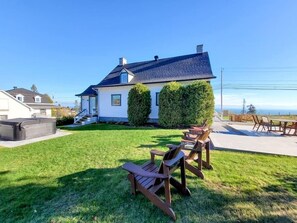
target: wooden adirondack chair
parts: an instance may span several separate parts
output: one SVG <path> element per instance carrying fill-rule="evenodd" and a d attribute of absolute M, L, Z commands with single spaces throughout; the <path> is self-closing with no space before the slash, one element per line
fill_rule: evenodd
<path fill-rule="evenodd" d="M 258 117 L 258 116 L 253 114 L 252 116 L 254 123 L 253 130 L 257 127 L 256 131 L 258 131 L 260 127 L 262 124 L 262 120 L 260 121 Z"/>
<path fill-rule="evenodd" d="M 187 137 L 194 137 L 189 135 L 199 135 L 203 133 L 203 129 L 207 128 L 207 119 L 205 119 L 201 125 L 191 125 L 191 128 L 187 131 L 183 132 L 184 136 Z"/>
<path fill-rule="evenodd" d="M 190 195 L 190 192 L 186 185 L 184 153 L 181 150 L 181 145 L 177 146 L 172 146 L 171 144 L 170 151 L 165 152 L 154 150 L 151 151 L 151 160 L 147 162 L 141 166 L 139 166 L 130 162 L 123 165 L 122 168 L 129 171 L 128 178 L 131 183 L 131 193 L 135 195 L 138 190 L 151 201 L 155 205 L 176 221 L 176 216 L 174 212 L 171 207 L 171 199 L 170 184 L 176 188 L 180 192 L 185 195 Z M 171 174 L 178 168 L 180 168 L 181 174 L 181 182 L 177 181 Z M 165 192 L 165 201 L 160 198 L 156 193 L 164 186 Z M 164 156 L 160 166 L 156 166 L 155 161 L 155 155 Z"/>
<path fill-rule="evenodd" d="M 202 134 L 201 135 L 197 135 L 196 139 L 192 140 L 188 140 L 184 139 L 182 141 L 183 147 L 182 149 L 185 153 L 185 167 L 194 174 L 202 179 L 204 179 L 204 175 L 202 171 L 202 166 L 207 169 L 213 169 L 212 165 L 210 163 L 210 141 L 209 137 L 210 131 L 209 129 L 204 129 Z M 206 152 L 206 160 L 203 160 L 203 150 L 207 151 Z M 197 166 L 192 165 L 192 163 L 196 163 Z"/>

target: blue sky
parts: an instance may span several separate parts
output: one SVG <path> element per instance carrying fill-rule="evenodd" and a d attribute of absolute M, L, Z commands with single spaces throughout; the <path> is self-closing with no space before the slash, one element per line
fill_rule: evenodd
<path fill-rule="evenodd" d="M 196 45 L 203 43 L 210 56 L 213 72 L 218 78 L 213 81 L 217 106 L 220 102 L 220 71 L 223 66 L 224 106 L 242 107 L 243 97 L 248 104 L 252 103 L 258 108 L 297 108 L 297 1 L 282 0 L 268 1 L 261 0 L 237 1 L 196 1 L 96 1 L 54 0 L 32 1 L 0 0 L 0 74 L 1 78 L 0 89 L 8 90 L 15 86 L 29 88 L 35 84 L 40 92 L 48 94 L 61 104 L 72 104 L 77 99 L 74 95 L 81 92 L 90 85 L 99 83 L 118 63 L 118 58 L 124 56 L 130 62 L 150 60 L 155 54 L 162 58 L 194 53 Z M 263 88 L 291 88 L 296 90 L 234 90 L 245 86 Z"/>

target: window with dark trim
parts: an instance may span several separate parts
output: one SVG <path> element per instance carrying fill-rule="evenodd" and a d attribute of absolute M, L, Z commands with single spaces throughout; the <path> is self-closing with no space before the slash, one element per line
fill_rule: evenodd
<path fill-rule="evenodd" d="M 159 106 L 159 92 L 156 92 L 156 106 Z"/>
<path fill-rule="evenodd" d="M 121 94 L 112 94 L 111 97 L 111 105 L 114 106 L 121 106 Z"/>

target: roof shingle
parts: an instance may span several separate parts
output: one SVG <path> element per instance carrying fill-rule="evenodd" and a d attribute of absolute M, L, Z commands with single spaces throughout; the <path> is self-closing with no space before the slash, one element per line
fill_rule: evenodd
<path fill-rule="evenodd" d="M 41 98 L 41 103 L 48 103 L 52 104 L 52 102 L 48 100 L 48 98 L 43 95 L 45 94 L 42 94 L 35 92 L 22 88 L 18 88 L 14 89 L 8 90 L 6 92 L 15 97 L 16 97 L 16 95 L 20 94 L 24 96 L 24 103 L 35 103 L 35 96 L 40 96 Z"/>
<path fill-rule="evenodd" d="M 209 57 L 207 52 L 187 55 L 148 61 L 132 63 L 123 65 L 119 65 L 114 68 L 96 87 L 112 86 L 121 85 L 129 85 L 139 83 L 152 83 L 172 81 L 192 80 L 199 79 L 211 79 L 216 77 L 212 73 Z M 120 74 L 123 69 L 127 70 L 134 74 L 133 78 L 130 82 L 125 84 L 120 82 Z"/>

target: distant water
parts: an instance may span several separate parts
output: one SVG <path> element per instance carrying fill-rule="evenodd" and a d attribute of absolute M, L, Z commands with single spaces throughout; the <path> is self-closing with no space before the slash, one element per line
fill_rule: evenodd
<path fill-rule="evenodd" d="M 262 115 L 297 115 L 297 108 L 295 109 L 257 109 L 256 112 L 257 114 Z M 225 108 L 222 110 L 227 110 L 235 114 L 240 114 L 242 113 L 242 109 L 236 108 Z M 215 110 L 218 112 L 222 111 L 221 110 L 217 108 Z M 244 111 L 247 112 L 247 111 L 248 110 Z"/>

